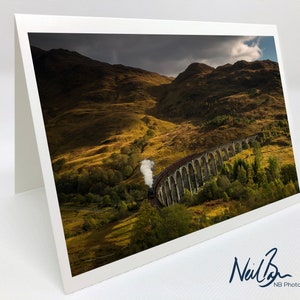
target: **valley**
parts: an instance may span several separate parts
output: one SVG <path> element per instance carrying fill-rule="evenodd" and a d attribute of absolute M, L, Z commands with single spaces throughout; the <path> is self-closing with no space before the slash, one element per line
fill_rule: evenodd
<path fill-rule="evenodd" d="M 196 62 L 190 65 L 174 78 L 120 64 L 114 65 L 93 60 L 78 53 L 62 49 L 44 50 L 32 47 L 32 52 L 49 148 L 72 272 L 74 276 L 172 239 L 214 224 L 299 192 L 291 139 L 278 65 L 270 60 L 249 62 L 241 61 L 215 68 Z M 192 154 L 200 153 L 219 145 L 260 133 L 262 137 L 261 144 L 244 150 L 225 163 L 220 173 L 196 193 L 186 192 L 183 203 L 164 208 L 159 212 L 147 204 L 148 189 L 140 171 L 140 162 L 146 158 L 154 161 L 154 177 L 177 160 Z M 166 224 L 178 224 L 169 229 Z M 149 226 L 145 219 L 153 221 Z M 170 232 L 170 236 L 158 233 Z"/>

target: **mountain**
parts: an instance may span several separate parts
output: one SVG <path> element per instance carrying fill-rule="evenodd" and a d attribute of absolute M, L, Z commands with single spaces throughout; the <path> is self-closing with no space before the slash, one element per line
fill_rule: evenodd
<path fill-rule="evenodd" d="M 152 97 L 151 88 L 171 81 L 168 77 L 136 68 L 119 65 L 113 65 L 93 60 L 78 53 L 62 49 L 54 49 L 47 52 L 32 46 L 32 53 L 42 104 L 47 109 L 55 111 L 56 106 L 60 110 L 77 105 L 78 101 L 86 100 L 87 101 L 117 103 L 134 101 L 136 99 L 142 99 Z"/>
<path fill-rule="evenodd" d="M 155 160 L 158 171 L 182 156 L 197 152 L 201 152 L 218 144 L 222 144 L 235 139 L 255 134 L 280 120 L 287 121 L 278 63 L 266 60 L 251 62 L 242 61 L 214 68 L 204 64 L 195 62 L 190 65 L 174 79 L 155 73 L 140 69 L 122 65 L 114 65 L 93 60 L 78 53 L 62 49 L 55 49 L 47 51 L 32 47 L 32 54 L 48 140 L 52 159 L 65 158 L 69 163 L 79 167 L 88 164 L 102 164 L 113 153 L 117 153 L 125 147 L 140 147 L 141 158 L 150 157 Z"/>
<path fill-rule="evenodd" d="M 174 84 L 179 84 L 184 82 L 191 81 L 196 82 L 194 81 L 199 81 L 199 79 L 204 77 L 205 75 L 210 74 L 213 70 L 214 72 L 214 68 L 202 63 L 193 63 L 189 65 L 186 70 L 179 74 L 175 79 L 173 83 Z"/>
<path fill-rule="evenodd" d="M 232 65 L 228 64 L 214 69 L 205 65 L 196 63 L 192 64 L 173 81 L 169 86 L 165 94 L 164 98 L 160 99 L 158 106 L 158 110 L 161 115 L 171 118 L 181 118 L 209 120 L 217 115 L 224 114 L 239 115 L 267 109 L 273 109 L 274 105 L 284 109 L 284 105 L 283 98 L 280 75 L 277 62 L 268 61 L 257 61 L 253 62 L 239 61 Z"/>
<path fill-rule="evenodd" d="M 77 53 L 62 49 L 55 49 L 47 51 L 32 47 L 32 54 L 40 97 L 50 150 L 54 155 L 59 154 L 83 147 L 99 145 L 111 137 L 119 134 L 128 127 L 137 126 L 143 127 L 138 114 L 142 113 L 153 105 L 160 93 L 160 87 L 171 82 L 171 78 L 140 69 L 121 65 L 112 65 L 90 59 Z M 140 134 L 137 130 L 136 134 Z"/>

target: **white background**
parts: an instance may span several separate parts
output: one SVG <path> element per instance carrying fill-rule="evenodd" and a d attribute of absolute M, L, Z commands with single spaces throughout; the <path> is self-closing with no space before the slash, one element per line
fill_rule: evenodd
<path fill-rule="evenodd" d="M 255 281 L 228 283 L 235 255 L 243 262 L 250 257 L 257 263 L 264 258 L 264 254 L 273 247 L 278 247 L 276 263 L 282 273 L 290 273 L 294 277 L 288 281 L 300 283 L 300 218 L 300 204 L 228 233 L 145 266 L 70 295 L 64 295 L 61 282 L 45 195 L 43 190 L 32 191 L 22 195 L 14 196 L 13 188 L 14 150 L 14 39 L 13 13 L 49 14 L 164 19 L 275 24 L 278 28 L 283 62 L 291 112 L 291 122 L 296 134 L 295 145 L 299 150 L 300 136 L 299 104 L 300 88 L 298 83 L 300 76 L 300 58 L 299 54 L 300 42 L 300 0 L 254 0 L 250 1 L 234 0 L 184 0 L 145 1 L 141 0 L 112 0 L 108 1 L 98 0 L 46 0 L 42 1 L 30 0 L 0 0 L 0 150 L 0 299 L 300 299 L 300 288 L 260 288 Z"/>

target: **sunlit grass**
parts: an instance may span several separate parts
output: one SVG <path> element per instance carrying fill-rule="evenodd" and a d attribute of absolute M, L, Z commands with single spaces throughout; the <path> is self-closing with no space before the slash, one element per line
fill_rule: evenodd
<path fill-rule="evenodd" d="M 261 151 L 263 158 L 263 164 L 265 167 L 268 165 L 268 161 L 270 157 L 272 157 L 277 158 L 280 164 L 281 165 L 290 164 L 294 164 L 294 157 L 293 150 L 291 146 L 266 145 L 266 146 L 261 147 Z M 253 163 L 254 159 L 253 149 L 251 147 L 250 149 L 244 150 L 240 153 L 239 153 L 230 159 L 229 162 L 232 162 L 237 159 L 242 159 L 248 161 L 249 163 Z"/>
<path fill-rule="evenodd" d="M 117 246 L 127 246 L 130 242 L 130 238 L 132 229 L 136 220 L 136 216 L 131 216 L 121 221 L 117 224 L 113 226 L 110 233 L 105 236 L 105 241 L 113 243 Z"/>

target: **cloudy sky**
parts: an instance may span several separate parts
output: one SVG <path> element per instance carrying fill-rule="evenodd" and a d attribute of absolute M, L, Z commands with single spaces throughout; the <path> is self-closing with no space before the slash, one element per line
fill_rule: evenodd
<path fill-rule="evenodd" d="M 233 63 L 239 60 L 253 61 L 267 59 L 277 61 L 276 51 L 273 37 L 225 36 L 158 35 L 109 34 L 74 34 L 52 33 L 31 33 L 29 36 L 31 45 L 41 48 L 45 50 L 60 48 L 71 50 L 94 59 L 112 64 L 121 64 L 129 66 L 137 67 L 169 76 L 177 76 L 180 72 L 184 71 L 189 64 L 195 62 L 201 62 L 209 65 L 215 67 L 229 63 Z"/>

